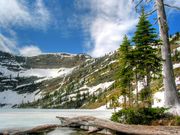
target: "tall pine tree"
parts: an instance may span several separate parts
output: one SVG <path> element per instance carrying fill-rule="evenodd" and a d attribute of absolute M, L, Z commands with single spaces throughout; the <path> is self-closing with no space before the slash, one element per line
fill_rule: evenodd
<path fill-rule="evenodd" d="M 133 54 L 135 63 L 136 65 L 135 69 L 138 75 L 138 78 L 145 78 L 146 80 L 146 88 L 143 90 L 146 90 L 147 95 L 145 97 L 147 101 L 149 106 L 151 106 L 152 100 L 152 93 L 150 85 L 150 83 L 152 79 L 152 75 L 158 73 L 161 69 L 161 60 L 158 56 L 157 53 L 157 49 L 155 45 L 156 45 L 158 41 L 157 39 L 157 35 L 155 32 L 155 30 L 150 23 L 147 18 L 147 17 L 144 12 L 144 9 L 142 9 L 142 12 L 137 25 L 137 29 L 133 38 L 133 42 L 135 43 L 135 50 L 133 50 Z"/>
<path fill-rule="evenodd" d="M 131 105 L 131 83 L 133 75 L 132 66 L 130 62 L 129 55 L 130 55 L 131 47 L 130 41 L 128 40 L 127 36 L 125 36 L 121 45 L 120 44 L 119 53 L 119 62 L 120 66 L 119 73 L 119 81 L 121 92 L 121 93 L 124 97 L 124 104 L 126 108 L 127 101 L 126 97 L 128 96 L 129 101 L 129 105 Z"/>

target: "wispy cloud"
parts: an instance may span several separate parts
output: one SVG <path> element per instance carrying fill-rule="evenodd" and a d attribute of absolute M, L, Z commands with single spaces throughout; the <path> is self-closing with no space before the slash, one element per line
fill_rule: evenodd
<path fill-rule="evenodd" d="M 0 13 L 0 30 L 2 30 L 6 31 L 6 33 L 12 37 L 6 36 L 0 32 L 0 50 L 3 51 L 28 56 L 32 56 L 33 54 L 36 55 L 41 53 L 41 50 L 37 47 L 32 45 L 21 48 L 19 48 L 18 43 L 16 36 L 16 32 L 13 29 L 15 28 L 13 27 L 30 28 L 45 30 L 51 20 L 51 15 L 47 8 L 45 6 L 43 1 L 41 0 L 37 0 L 34 2 L 30 4 L 30 2 L 29 1 L 21 0 L 0 0 L 0 6 L 1 4 Z"/>
<path fill-rule="evenodd" d="M 19 49 L 20 51 L 20 55 L 24 56 L 28 56 L 28 57 L 40 55 L 42 52 L 40 49 L 41 48 L 37 48 L 39 47 L 32 45 L 28 45 L 30 46 L 26 46 L 24 47 Z"/>
<path fill-rule="evenodd" d="M 18 54 L 24 56 L 34 56 L 38 55 L 42 53 L 41 49 L 37 46 L 33 45 L 27 45 L 21 48 L 19 48 L 16 42 L 17 41 L 12 38 L 7 37 L 1 34 L 0 35 L 0 50 L 6 52 L 12 53 L 14 54 Z"/>
<path fill-rule="evenodd" d="M 0 50 L 6 52 L 12 53 L 16 53 L 18 50 L 16 43 L 17 42 L 13 39 L 6 37 L 0 33 Z"/>
<path fill-rule="evenodd" d="M 24 27 L 29 26 L 27 27 L 43 28 L 49 23 L 50 19 L 50 14 L 49 12 L 44 5 L 43 1 L 41 0 L 36 0 L 34 6 L 30 7 L 29 6 L 27 1 L 17 0 L 0 0 L 0 6 L 1 4 L 0 13 L 0 27 L 3 28 L 15 26 L 17 27 L 18 26 Z"/>
<path fill-rule="evenodd" d="M 101 0 L 94 0 L 88 1 L 80 0 L 76 0 L 76 6 L 78 9 L 85 10 L 90 10 L 90 14 L 88 14 L 82 17 L 83 27 L 84 30 L 86 35 L 87 35 L 87 39 L 85 45 L 88 53 L 94 57 L 99 57 L 104 55 L 105 54 L 118 48 L 123 38 L 123 36 L 133 30 L 137 22 L 137 17 L 135 11 L 134 13 L 134 8 L 133 3 L 129 0 L 105 0 L 107 1 Z"/>
<path fill-rule="evenodd" d="M 164 3 L 174 6 L 179 7 L 180 9 L 180 0 L 165 0 Z M 167 15 L 170 15 L 175 12 L 179 12 L 179 10 L 172 8 L 167 7 L 166 10 L 167 8 L 166 12 L 167 10 Z"/>
<path fill-rule="evenodd" d="M 167 2 L 168 3 L 175 6 L 180 7 L 180 1 L 178 0 L 165 0 L 165 4 Z"/>

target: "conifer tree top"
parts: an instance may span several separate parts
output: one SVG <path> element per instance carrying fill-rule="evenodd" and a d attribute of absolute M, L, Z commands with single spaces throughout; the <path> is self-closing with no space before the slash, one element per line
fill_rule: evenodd
<path fill-rule="evenodd" d="M 155 32 L 155 30 L 156 29 L 152 28 L 152 25 L 147 18 L 147 17 L 144 11 L 144 8 L 142 8 L 142 10 L 141 14 L 139 18 L 139 21 L 136 27 L 137 27 L 137 29 L 135 33 L 135 36 L 133 37 L 133 41 L 137 46 L 148 45 L 155 43 L 156 43 L 157 36 Z"/>

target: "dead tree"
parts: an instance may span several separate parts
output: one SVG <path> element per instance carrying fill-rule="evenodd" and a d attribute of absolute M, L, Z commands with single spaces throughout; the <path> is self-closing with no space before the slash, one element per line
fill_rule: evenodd
<path fill-rule="evenodd" d="M 92 133 L 98 132 L 103 130 L 107 131 L 107 130 L 111 133 L 129 135 L 179 135 L 180 133 L 180 126 L 158 126 L 132 125 L 122 124 L 108 120 L 97 118 L 90 116 L 82 116 L 70 118 L 66 117 L 58 117 L 57 115 L 57 117 L 61 122 L 61 126 L 64 127 L 70 127 L 82 129 L 87 130 L 89 134 Z"/>

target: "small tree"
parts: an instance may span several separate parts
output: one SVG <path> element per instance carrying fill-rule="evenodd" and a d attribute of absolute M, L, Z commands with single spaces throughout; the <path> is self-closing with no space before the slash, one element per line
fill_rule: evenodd
<path fill-rule="evenodd" d="M 119 81 L 121 92 L 121 93 L 124 97 L 124 104 L 126 108 L 126 104 L 127 100 L 126 98 L 128 94 L 129 102 L 129 106 L 131 103 L 131 83 L 133 75 L 132 66 L 129 59 L 129 54 L 131 49 L 131 45 L 129 40 L 128 40 L 127 36 L 125 36 L 121 45 L 119 49 L 119 62 L 120 66 L 119 73 Z"/>
<path fill-rule="evenodd" d="M 118 106 L 119 105 L 118 98 L 117 96 L 113 96 L 111 100 L 112 100 L 112 104 L 111 104 L 114 110 L 115 113 L 116 111 L 116 109 Z"/>

